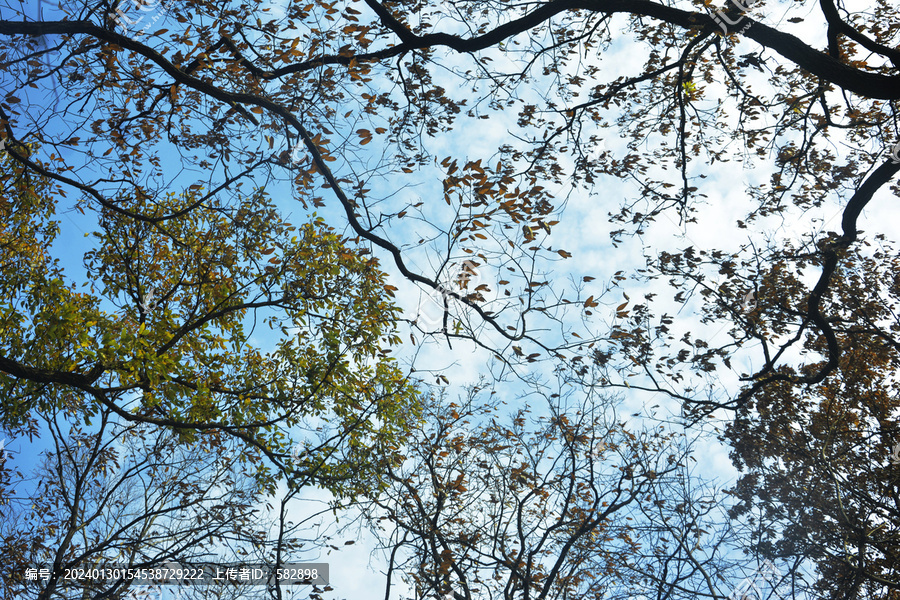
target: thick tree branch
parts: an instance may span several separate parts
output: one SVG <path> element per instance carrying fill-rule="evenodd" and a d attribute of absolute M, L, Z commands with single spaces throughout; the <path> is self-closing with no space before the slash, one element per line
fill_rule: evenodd
<path fill-rule="evenodd" d="M 386 58 L 411 50 L 440 46 L 445 46 L 462 53 L 475 52 L 495 45 L 515 35 L 523 33 L 561 13 L 573 10 L 584 10 L 606 14 L 621 13 L 650 17 L 687 29 L 717 29 L 717 24 L 709 15 L 672 8 L 647 0 L 557 0 L 546 3 L 526 15 L 473 38 L 465 38 L 445 33 L 415 34 L 402 24 L 383 6 L 374 0 L 366 0 L 367 5 L 378 15 L 384 25 L 400 38 L 401 44 L 381 52 L 358 56 L 336 57 L 324 57 L 310 61 L 308 66 L 331 63 L 348 64 L 352 61 Z M 865 97 L 876 99 L 900 99 L 900 76 L 889 76 L 861 71 L 813 48 L 798 38 L 755 21 L 750 21 L 753 26 L 746 29 L 743 35 L 777 52 L 801 68 L 837 86 Z M 46 22 L 0 21 L 0 34 L 19 35 L 86 34 L 117 43 L 134 50 L 138 42 L 87 21 L 56 21 Z M 289 72 L 286 68 L 275 73 Z"/>
<path fill-rule="evenodd" d="M 15 34 L 46 35 L 50 34 L 89 35 L 133 51 L 153 61 L 177 82 L 230 105 L 243 104 L 260 107 L 276 115 L 291 125 L 299 134 L 312 158 L 317 170 L 321 173 L 344 209 L 351 227 L 358 236 L 389 252 L 401 273 L 409 280 L 439 290 L 440 284 L 409 269 L 403 259 L 401 250 L 388 240 L 363 227 L 355 213 L 355 205 L 345 193 L 315 143 L 313 137 L 292 112 L 279 104 L 264 97 L 252 94 L 228 92 L 185 72 L 152 48 L 120 34 L 84 21 L 61 21 L 40 23 L 0 21 L 0 34 Z M 444 292 L 473 310 L 504 337 L 512 341 L 521 340 L 525 335 L 524 316 L 520 331 L 511 334 L 482 308 L 463 296 L 451 291 Z M 94 197 L 107 206 L 106 202 L 94 193 Z M 121 208 L 113 205 L 109 207 L 123 213 Z M 73 181 L 73 185 L 80 188 L 85 187 Z"/>
<path fill-rule="evenodd" d="M 871 52 L 887 57 L 893 63 L 895 67 L 900 68 L 900 51 L 891 48 L 878 43 L 862 33 L 841 19 L 833 0 L 820 0 L 820 5 L 827 21 L 829 25 L 829 31 L 833 30 L 835 34 L 840 34 L 845 35 Z"/>
<path fill-rule="evenodd" d="M 717 23 L 710 16 L 669 7 L 647 0 L 557 0 L 543 4 L 539 8 L 525 16 L 500 26 L 482 35 L 466 39 L 444 33 L 436 33 L 417 36 L 401 24 L 379 3 L 374 0 L 365 1 L 378 14 L 383 24 L 400 37 L 403 46 L 412 49 L 436 46 L 447 46 L 459 52 L 473 52 L 490 47 L 510 37 L 526 31 L 565 11 L 574 10 L 585 10 L 602 13 L 624 13 L 655 18 L 688 29 L 718 29 Z M 785 33 L 752 20 L 752 26 L 744 31 L 743 35 L 777 52 L 801 68 L 837 86 L 866 97 L 880 99 L 900 99 L 900 76 L 889 76 L 865 72 L 847 65 L 832 57 L 811 47 L 795 36 Z"/>
<path fill-rule="evenodd" d="M 793 376 L 782 374 L 769 374 L 774 370 L 776 358 L 769 361 L 754 377 L 756 381 L 746 389 L 733 402 L 721 407 L 740 408 L 757 392 L 767 385 L 779 381 L 809 385 L 818 384 L 837 368 L 841 352 L 834 330 L 820 310 L 821 301 L 827 290 L 840 259 L 838 252 L 857 240 L 857 219 L 876 191 L 891 180 L 900 170 L 900 165 L 890 161 L 886 161 L 870 174 L 850 199 L 844 211 L 842 221 L 843 235 L 836 241 L 823 249 L 824 262 L 820 276 L 807 301 L 806 321 L 801 328 L 801 332 L 808 322 L 814 323 L 825 338 L 828 350 L 826 363 L 814 373 L 806 376 Z"/>

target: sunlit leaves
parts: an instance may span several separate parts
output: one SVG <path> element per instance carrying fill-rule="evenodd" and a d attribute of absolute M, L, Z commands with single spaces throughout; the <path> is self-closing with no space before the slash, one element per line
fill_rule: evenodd
<path fill-rule="evenodd" d="M 183 442 L 212 428 L 240 432 L 245 443 L 257 444 L 273 458 L 290 454 L 292 440 L 283 432 L 312 418 L 330 418 L 324 451 L 291 468 L 293 476 L 310 473 L 338 494 L 376 490 L 382 462 L 377 448 L 398 438 L 417 414 L 416 391 L 387 353 L 399 340 L 395 327 L 399 312 L 376 260 L 333 232 L 320 217 L 298 226 L 285 222 L 262 191 L 229 205 L 203 195 L 202 185 L 158 198 L 118 198 L 115 209 L 100 209 L 92 248 L 85 253 L 86 292 L 75 292 L 48 253 L 57 226 L 51 219 L 54 204 L 44 187 L 27 186 L 27 178 L 14 172 L 5 176 L 3 247 L 3 284 L 10 302 L 3 305 L 2 356 L 27 371 L 8 373 L 3 381 L 5 398 L 19 398 L 3 412 L 10 424 L 36 401 L 48 408 L 85 391 L 93 398 L 81 407 L 81 416 L 88 419 L 97 400 L 135 419 L 156 420 L 181 432 Z M 272 328 L 275 342 L 271 351 L 254 344 L 261 322 Z M 271 486 L 271 476 L 260 466 L 260 482 Z M 31 268 L 23 271 L 17 267 L 25 261 Z"/>

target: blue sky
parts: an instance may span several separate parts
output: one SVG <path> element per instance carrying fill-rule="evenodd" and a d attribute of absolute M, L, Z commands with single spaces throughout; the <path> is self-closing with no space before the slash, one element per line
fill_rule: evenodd
<path fill-rule="evenodd" d="M 640 237 L 627 238 L 616 248 L 609 241 L 608 213 L 616 209 L 621 200 L 641 194 L 631 182 L 605 178 L 591 192 L 560 186 L 553 190 L 558 198 L 566 198 L 565 212 L 544 244 L 572 252 L 572 259 L 537 259 L 536 268 L 561 283 L 553 291 L 575 300 L 575 285 L 585 276 L 597 277 L 580 291 L 581 300 L 593 294 L 600 298 L 605 284 L 617 270 L 628 274 L 644 265 L 645 252 L 686 247 L 739 249 L 761 241 L 755 231 L 764 230 L 790 237 L 806 234 L 813 217 L 820 219 L 819 231 L 836 230 L 839 225 L 840 206 L 832 201 L 803 215 L 758 224 L 753 231 L 735 229 L 735 223 L 751 206 L 744 186 L 761 184 L 770 164 L 763 160 L 755 170 L 742 164 L 744 150 L 736 143 L 732 162 L 704 166 L 703 192 L 708 196 L 699 223 L 683 225 L 672 215 L 664 214 Z M 384 230 L 388 239 L 410 241 L 433 236 L 453 220 L 453 208 L 442 204 L 439 167 L 422 168 L 403 180 L 372 178 L 372 197 L 386 196 L 385 208 L 400 209 L 424 199 L 427 221 L 415 219 L 414 211 L 405 219 L 391 221 Z M 452 350 L 440 334 L 429 339 L 414 327 L 407 327 L 401 337 L 416 336 L 418 346 L 406 345 L 394 352 L 403 363 L 414 366 L 419 374 L 432 373 L 447 376 L 452 390 L 459 390 L 497 363 L 489 353 L 462 340 L 453 340 Z M 509 132 L 516 129 L 516 111 L 492 112 L 490 120 L 462 119 L 452 133 L 422 138 L 429 152 L 438 158 L 449 156 L 462 160 L 490 159 L 499 145 L 509 141 Z M 723 323 L 704 326 L 697 321 L 698 302 L 683 307 L 671 298 L 671 287 L 649 286 L 629 278 L 606 296 L 592 320 L 583 324 L 572 314 L 571 325 L 601 331 L 616 319 L 614 308 L 628 295 L 633 301 L 648 292 L 658 293 L 657 307 L 677 316 L 673 329 L 677 337 L 686 330 L 712 338 L 722 334 Z M 335 598 L 366 598 L 384 586 L 383 563 L 372 551 L 373 540 L 364 534 L 353 544 L 320 559 L 330 562 Z M 92 241 L 84 236 L 95 228 L 90 217 L 70 210 L 59 214 L 62 232 L 52 251 L 73 281 L 85 277 L 81 257 Z M 397 297 L 410 321 L 434 313 L 436 294 L 404 280 L 385 252 L 374 250 L 398 290 Z M 726 482 L 734 477 L 727 448 L 708 435 L 698 442 L 698 471 Z M 750 13 L 756 19 L 802 35 L 804 40 L 821 47 L 824 35 L 816 23 L 793 24 L 786 21 L 788 3 L 769 2 L 764 11 Z M 645 58 L 627 44 L 616 42 L 603 56 L 604 78 L 640 71 Z M 897 239 L 889 193 L 880 192 L 862 216 L 861 229 L 886 233 L 889 239 Z M 621 414 L 642 413 L 648 406 L 659 405 L 660 414 L 678 414 L 679 406 L 663 396 L 622 389 Z M 431 245 L 404 249 L 408 265 L 432 276 L 441 260 L 439 242 Z M 266 187 L 284 211 L 301 220 L 306 216 L 289 184 L 279 180 Z M 30 466 L 41 444 L 25 446 L 20 438 L 6 445 L 23 467 Z M 317 211 L 331 223 L 349 233 L 342 212 L 322 189 L 327 205 Z M 22 101 L 35 109 L 54 110 L 60 102 L 44 93 L 37 92 Z M 196 180 L 192 173 L 180 173 L 178 157 L 172 153 L 164 165 L 166 172 L 180 174 L 173 181 L 186 184 Z M 165 24 L 165 18 L 149 9 L 129 31 Z M 375 141 L 354 157 L 377 164 L 383 141 L 376 135 Z M 605 149 L 614 154 L 626 151 L 618 129 L 610 129 Z M 719 393 L 734 393 L 741 385 L 734 373 L 721 377 Z M 707 85 L 706 102 L 714 102 L 725 96 L 722 81 Z M 735 371 L 752 370 L 754 357 L 748 353 L 735 356 Z M 550 365 L 539 362 L 521 375 L 548 378 Z M 445 56 L 451 68 L 471 68 L 469 56 Z M 507 385 L 511 397 L 527 392 L 521 383 L 512 378 Z M 311 490 L 307 497 L 313 503 L 328 502 L 326 492 Z M 526 100 L 540 102 L 547 89 L 536 86 Z M 487 269 L 478 273 L 484 282 L 496 281 L 497 274 Z M 485 338 L 502 348 L 500 337 L 484 331 Z M 661 139 L 648 138 L 644 146 L 648 151 L 660 143 Z M 53 6 L 43 5 L 43 18 L 51 18 Z M 258 342 L 263 347 L 272 342 L 260 331 Z M 466 256 L 455 249 L 452 262 L 460 262 Z M 33 18 L 39 5 L 24 4 Z M 498 52 L 491 52 L 496 64 L 506 58 Z M 447 73 L 444 86 L 459 85 Z M 647 422 L 635 417 L 631 423 L 636 428 Z M 62 116 L 55 121 L 63 132 L 65 120 Z M 741 46 L 751 50 L 754 43 L 742 40 Z M 276 138 L 276 145 L 290 146 L 286 140 Z M 463 319 L 473 316 L 457 306 Z M 347 168 L 339 159 L 336 171 Z M 625 24 L 624 17 L 615 22 L 618 27 Z M 79 163 L 75 155 L 62 157 Z M 794 6 L 791 15 L 805 10 Z"/>

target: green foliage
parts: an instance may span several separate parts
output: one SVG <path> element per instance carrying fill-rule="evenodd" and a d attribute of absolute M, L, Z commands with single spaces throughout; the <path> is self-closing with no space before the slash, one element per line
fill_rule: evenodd
<path fill-rule="evenodd" d="M 376 259 L 351 241 L 339 236 L 318 217 L 298 226 L 287 223 L 261 189 L 228 205 L 203 193 L 199 186 L 159 198 L 122 198 L 96 212 L 98 227 L 85 258 L 82 291 L 51 256 L 59 224 L 51 219 L 56 202 L 43 184 L 5 166 L 1 226 L 2 245 L 0 354 L 8 367 L 0 380 L 4 425 L 22 424 L 32 410 L 68 409 L 88 423 L 100 407 L 111 408 L 120 418 L 174 429 L 184 444 L 196 441 L 199 435 L 218 430 L 242 438 L 250 455 L 265 456 L 299 481 L 309 477 L 339 495 L 378 492 L 381 444 L 396 442 L 418 417 L 417 391 L 388 353 L 400 341 L 395 330 L 398 313 Z M 316 449 L 296 463 L 286 460 L 293 447 L 292 430 L 323 420 L 328 424 L 311 430 L 306 442 Z M 261 462 L 257 465 L 258 482 L 271 490 L 276 478 Z M 258 322 L 267 324 L 272 333 L 258 330 Z"/>

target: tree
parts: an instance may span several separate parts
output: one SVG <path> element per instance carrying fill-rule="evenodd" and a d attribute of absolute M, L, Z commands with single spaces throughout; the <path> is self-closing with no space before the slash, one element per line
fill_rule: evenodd
<path fill-rule="evenodd" d="M 540 399 L 536 405 L 504 397 L 501 390 L 484 382 L 469 389 L 464 398 L 451 402 L 437 394 L 425 398 L 426 418 L 407 444 L 397 448 L 403 466 L 389 470 L 390 484 L 385 494 L 368 502 L 364 510 L 389 556 L 385 598 L 403 598 L 391 586 L 400 579 L 415 591 L 415 598 L 498 599 L 541 598 L 725 598 L 742 584 L 741 576 L 754 570 L 753 562 L 734 556 L 734 543 L 740 539 L 721 505 L 722 492 L 703 480 L 690 465 L 696 461 L 694 445 L 684 433 L 673 433 L 661 424 L 638 432 L 626 428 L 617 399 L 596 397 L 591 385 L 580 388 L 569 378 L 561 376 L 556 394 L 535 389 L 528 397 Z M 783 591 L 795 573 L 784 573 L 756 586 Z"/>
<path fill-rule="evenodd" d="M 56 203 L 46 179 L 6 161 L 0 182 L 0 288 L 2 292 L 0 342 L 2 426 L 14 436 L 38 436 L 55 442 L 48 468 L 54 475 L 22 495 L 22 475 L 4 464 L 3 503 L 17 499 L 14 526 L 28 529 L 5 535 L 3 551 L 10 567 L 22 567 L 39 558 L 52 566 L 51 577 L 35 595 L 47 599 L 66 587 L 63 574 L 103 558 L 148 567 L 209 554 L 212 541 L 231 531 L 232 541 L 258 550 L 260 562 L 284 561 L 297 552 L 297 540 L 280 536 L 275 544 L 260 535 L 251 506 L 274 494 L 280 479 L 293 491 L 318 484 L 343 501 L 379 489 L 383 444 L 394 441 L 418 418 L 417 388 L 387 354 L 396 340 L 397 307 L 383 294 L 384 276 L 377 264 L 316 218 L 297 227 L 284 223 L 261 190 L 226 205 L 207 199 L 198 202 L 195 190 L 154 200 L 120 197 L 114 209 L 100 208 L 92 245 L 83 258 L 88 290 L 80 293 L 52 252 L 59 225 L 53 218 Z M 138 433 L 147 438 L 125 473 L 112 480 L 108 474 L 117 461 L 115 447 Z M 252 481 L 221 494 L 216 489 L 237 468 Z M 273 329 L 271 351 L 258 347 L 258 319 Z M 185 201 L 195 206 L 155 222 L 146 215 L 168 212 Z M 217 461 L 184 466 L 205 454 Z M 69 517 L 59 524 L 57 506 L 63 506 Z M 98 421 L 99 429 L 91 435 L 80 430 Z M 274 523 L 290 530 L 283 514 Z M 30 155 L 36 149 L 21 146 L 16 150 Z M 123 521 L 109 522 L 110 509 Z M 102 593 L 119 593 L 116 585 Z"/>
<path fill-rule="evenodd" d="M 603 176 L 636 178 L 643 208 L 629 201 L 614 218 L 640 231 L 669 208 L 692 221 L 702 194 L 696 184 L 708 163 L 731 160 L 725 149 L 735 140 L 743 141 L 747 161 L 772 149 L 773 167 L 769 183 L 748 189 L 757 204 L 747 220 L 823 204 L 823 193 L 849 198 L 839 247 L 854 243 L 859 212 L 900 167 L 880 158 L 890 145 L 891 109 L 900 92 L 890 31 L 875 25 L 889 18 L 889 6 L 876 0 L 870 13 L 851 13 L 830 0 L 821 2 L 821 23 L 829 35 L 826 53 L 750 14 L 722 13 L 729 19 L 655 2 L 592 3 L 567 0 L 513 7 L 491 2 L 420 4 L 408 7 L 368 0 L 337 8 L 326 2 L 290 6 L 282 16 L 249 3 L 235 3 L 226 11 L 199 3 L 164 5 L 122 21 L 130 7 L 103 3 L 72 6 L 56 20 L 4 19 L 0 31 L 9 41 L 10 87 L 5 106 L 19 104 L 28 87 L 52 78 L 73 101 L 97 103 L 93 116 L 80 118 L 74 105 L 65 111 L 66 131 L 80 133 L 49 139 L 63 115 L 44 115 L 29 136 L 59 148 L 83 148 L 88 162 L 66 165 L 66 172 L 98 175 L 73 178 L 11 149 L 13 160 L 87 196 L 88 201 L 115 211 L 122 193 L 155 200 L 170 185 L 162 177 L 160 150 L 166 143 L 186 150 L 182 164 L 203 169 L 210 194 L 222 192 L 253 175 L 290 178 L 304 203 L 317 175 L 337 201 L 353 234 L 388 254 L 403 277 L 437 290 L 440 272 L 452 259 L 467 255 L 491 274 L 509 266 L 519 282 L 499 278 L 467 293 L 449 292 L 478 318 L 445 336 L 466 335 L 498 351 L 522 341 L 537 349 L 520 353 L 523 363 L 543 356 L 572 358 L 572 337 L 541 335 L 541 319 L 554 319 L 564 304 L 591 309 L 596 298 L 566 299 L 561 288 L 550 290 L 545 255 L 567 258 L 568 250 L 550 251 L 555 201 L 544 183 L 569 179 L 588 186 Z M 391 242 L 390 225 L 416 210 L 427 223 L 434 207 L 399 200 L 401 208 L 365 186 L 431 162 L 424 135 L 451 131 L 459 119 L 485 117 L 518 107 L 517 136 L 523 143 L 500 146 L 495 169 L 483 157 L 460 164 L 453 156 L 442 160 L 445 200 L 456 209 L 451 223 L 434 225 L 447 242 L 436 273 L 416 273 L 403 261 L 409 241 Z M 619 15 L 635 26 L 634 46 L 650 45 L 650 54 L 641 72 L 596 84 L 601 67 L 580 59 L 615 49 L 613 34 Z M 473 69 L 453 74 L 486 100 L 473 106 L 436 82 L 434 73 L 449 52 L 475 56 Z M 602 127 L 612 120 L 632 123 L 624 158 L 598 149 Z M 860 142 L 842 158 L 829 149 L 828 133 L 847 129 Z M 353 159 L 376 136 L 387 144 L 384 158 L 370 163 Z M 495 52 L 523 68 L 507 72 L 485 66 Z M 653 153 L 638 153 L 639 143 L 653 136 L 672 140 Z M 623 331 L 625 368 L 631 361 L 626 342 L 641 346 L 641 331 Z M 807 325 L 829 335 L 813 301 Z M 17 140 L 16 117 L 3 109 L 8 140 Z M 553 85 L 538 105 L 526 85 Z M 743 38 L 782 58 L 744 51 Z M 713 136 L 733 114 L 739 126 L 727 135 Z M 727 97 L 718 103 L 706 98 L 714 81 Z M 720 29 L 727 20 L 743 22 L 740 33 Z M 769 70 L 777 75 L 759 84 L 753 73 Z M 834 260 L 825 262 L 822 285 L 828 285 Z M 510 293 L 488 302 L 488 292 L 496 287 Z M 55 70 L 45 66 L 55 55 L 66 56 Z M 821 376 L 833 372 L 836 357 L 829 357 Z M 129 165 L 154 165 L 142 172 Z M 122 176 L 100 177 L 105 170 Z"/>
<path fill-rule="evenodd" d="M 156 233 L 195 212 L 225 210 L 244 182 L 288 183 L 302 207 L 325 208 L 335 230 L 349 230 L 354 243 L 387 257 L 403 278 L 441 296 L 443 315 L 437 324 L 414 323 L 427 335 L 472 342 L 497 357 L 499 380 L 511 373 L 526 380 L 535 365 L 601 374 L 589 383 L 639 393 L 664 394 L 685 406 L 684 418 L 695 424 L 724 409 L 750 420 L 761 396 L 793 393 L 840 378 L 842 355 L 857 351 L 852 341 L 843 344 L 826 300 L 847 272 L 841 262 L 862 238 L 858 219 L 900 171 L 900 163 L 886 158 L 898 136 L 897 110 L 900 82 L 895 13 L 885 0 L 873 0 L 860 7 L 822 0 L 814 14 L 799 5 L 770 2 L 755 8 L 739 3 L 709 13 L 704 2 L 633 0 L 556 0 L 542 3 L 468 2 L 313 2 L 274 9 L 257 2 L 209 3 L 194 0 L 151 7 L 110 2 L 70 3 L 51 15 L 26 15 L 27 7 L 5 9 L 0 22 L 6 93 L 0 108 L 6 154 L 22 175 L 46 178 L 48 196 L 80 195 L 68 205 Z M 734 229 L 751 236 L 745 248 L 648 248 L 649 262 L 642 271 L 603 273 L 610 285 L 591 293 L 595 271 L 569 285 L 552 274 L 574 253 L 552 237 L 565 223 L 564 202 L 623 181 L 624 201 L 608 202 L 615 244 L 645 233 L 670 214 L 686 224 L 704 224 L 717 163 L 736 162 L 764 173 L 743 187 L 748 201 Z M 706 300 L 704 321 L 732 326 L 724 343 L 675 321 L 655 284 L 666 279 L 676 287 L 675 303 Z M 107 363 L 84 352 L 52 372 L 76 382 Z M 481 150 L 476 144 L 484 118 L 509 123 L 510 136 Z M 805 215 L 824 207 L 840 209 L 841 234 L 822 231 Z M 815 283 L 781 282 L 772 266 L 819 268 Z M 464 261 L 479 276 L 444 286 L 447 268 Z M 625 281 L 649 284 L 643 299 L 611 299 Z M 637 68 L 609 69 L 603 60 L 624 55 L 647 57 Z M 436 153 L 443 138 L 456 132 L 467 150 Z M 34 111 L 36 92 L 57 99 L 58 111 Z M 0 369 L 22 379 L 40 375 L 0 360 Z M 774 234 L 771 223 L 780 218 L 807 230 Z M 763 357 L 747 372 L 736 358 L 758 349 Z M 234 293 L 224 285 L 203 287 L 203 298 Z M 180 418 L 186 408 L 168 398 L 161 408 Z M 138 303 L 145 297 L 137 280 L 131 288 L 116 282 Z M 897 341 L 894 331 L 879 324 L 891 353 Z M 819 31 L 825 39 L 822 51 L 808 41 Z M 24 142 L 48 149 L 42 155 L 25 151 Z M 736 391 L 724 382 L 729 375 L 742 379 Z M 273 288 L 284 294 L 285 280 L 274 277 Z M 390 295 L 396 287 L 379 280 L 376 285 Z M 407 192 L 420 183 L 422 200 Z M 328 200 L 316 196 L 318 184 L 325 187 Z M 98 249 L 98 270 L 108 255 Z"/>
<path fill-rule="evenodd" d="M 815 561 L 819 578 L 811 585 L 814 596 L 826 598 L 865 597 L 894 598 L 900 579 L 900 461 L 897 457 L 900 405 L 896 377 L 898 358 L 895 336 L 898 289 L 897 253 L 892 246 L 882 241 L 869 257 L 857 251 L 848 252 L 823 303 L 841 356 L 834 376 L 814 386 L 799 389 L 783 380 L 738 413 L 726 431 L 736 463 L 745 471 L 734 490 L 740 502 L 732 510 L 734 515 L 749 516 L 754 527 L 752 549 L 765 558 L 803 557 Z M 780 300 L 787 306 L 798 306 L 801 274 L 775 259 L 765 280 L 793 293 Z M 808 335 L 803 346 L 811 352 L 824 353 L 825 340 Z M 760 328 L 764 327 L 766 308 L 761 307 Z M 784 369 L 781 374 L 790 377 L 796 374 Z"/>
<path fill-rule="evenodd" d="M 690 221 L 698 215 L 699 182 L 706 164 L 731 160 L 728 145 L 741 140 L 749 162 L 755 154 L 774 158 L 769 183 L 747 189 L 757 204 L 745 221 L 821 205 L 825 193 L 849 198 L 839 247 L 855 242 L 857 215 L 900 166 L 880 158 L 890 145 L 891 106 L 900 93 L 896 69 L 898 54 L 878 24 L 890 18 L 889 6 L 875 1 L 870 13 L 852 13 L 829 0 L 821 3 L 821 23 L 829 36 L 825 53 L 749 14 L 720 13 L 743 24 L 739 33 L 720 31 L 724 17 L 652 2 L 596 3 L 563 1 L 514 7 L 488 2 L 421 4 L 401 11 L 399 4 L 370 0 L 340 9 L 323 2 L 294 6 L 271 18 L 253 3 L 235 4 L 225 13 L 201 3 L 159 6 L 152 19 L 167 26 L 151 34 L 150 14 L 133 14 L 123 25 L 128 6 L 98 3 L 69 8 L 63 19 L 38 21 L 5 19 L 0 32 L 22 45 L 9 50 L 12 88 L 22 90 L 52 77 L 72 100 L 95 102 L 106 118 L 80 118 L 66 111 L 66 130 L 80 134 L 51 141 L 59 147 L 83 148 L 90 164 L 67 164 L 66 170 L 99 176 L 73 179 L 13 151 L 15 160 L 54 179 L 57 186 L 74 188 L 111 210 L 119 193 L 155 199 L 168 185 L 160 176 L 161 131 L 174 147 L 202 151 L 183 157 L 184 164 L 204 169 L 210 190 L 223 191 L 254 174 L 289 177 L 302 199 L 318 174 L 339 204 L 354 235 L 387 253 L 403 277 L 437 290 L 443 267 L 466 254 L 491 275 L 510 267 L 513 278 L 492 277 L 479 289 L 448 293 L 477 317 L 457 329 L 442 327 L 443 335 L 472 337 L 494 351 L 529 344 L 513 362 L 578 354 L 566 329 L 552 339 L 539 331 L 567 304 L 590 309 L 597 298 L 569 298 L 548 280 L 548 256 L 565 259 L 570 252 L 549 246 L 556 203 L 545 184 L 566 178 L 589 186 L 603 176 L 636 179 L 640 201 L 627 203 L 613 218 L 640 232 L 667 209 Z M 500 146 L 495 169 L 483 157 L 461 164 L 452 156 L 442 160 L 445 200 L 456 209 L 450 223 L 433 222 L 446 250 L 435 273 L 416 273 L 405 262 L 407 240 L 391 241 L 391 225 L 416 210 L 427 224 L 438 207 L 401 200 L 399 205 L 365 187 L 431 162 L 422 136 L 449 132 L 461 118 L 485 117 L 518 107 L 517 144 Z M 619 15 L 635 26 L 634 45 L 651 47 L 641 72 L 596 84 L 601 67 L 580 59 L 617 49 L 613 33 Z M 468 101 L 435 81 L 446 53 L 485 54 L 457 77 L 486 100 L 464 110 Z M 611 121 L 629 124 L 627 153 L 621 158 L 599 149 L 602 127 Z M 633 328 L 621 332 L 618 370 L 631 368 L 630 345 L 646 346 L 646 333 Z M 830 148 L 829 131 L 848 131 L 859 143 L 841 158 Z M 353 159 L 376 136 L 387 144 L 384 159 L 372 164 Z M 523 68 L 507 72 L 485 66 L 496 52 Z M 826 321 L 812 302 L 807 325 L 828 336 Z M 31 135 L 40 141 L 59 125 L 47 114 Z M 640 142 L 656 136 L 668 142 L 653 153 L 638 153 Z M 38 59 L 72 53 L 53 71 Z M 528 84 L 552 86 L 537 105 Z M 822 286 L 828 285 L 836 258 L 824 263 Z M 831 356 L 815 379 L 833 371 L 838 357 Z M 719 103 L 709 98 L 714 81 L 726 97 Z M 735 401 L 716 400 L 717 407 L 745 403 L 750 391 Z M 145 171 L 119 167 L 122 163 L 156 165 Z M 759 84 L 755 71 L 771 71 L 777 75 Z M 18 139 L 6 111 L 7 139 Z M 763 376 L 752 388 L 756 392 L 773 380 Z M 764 51 L 745 52 L 744 38 Z M 98 174 L 107 169 L 122 176 L 108 179 Z M 6 105 L 22 102 L 11 90 Z M 758 375 L 768 375 L 776 365 L 765 365 Z M 733 117 L 738 128 L 722 131 Z M 708 372 L 707 358 L 695 366 Z M 193 110 L 202 98 L 209 108 Z M 655 377 L 672 377 L 662 368 Z M 612 232 L 617 239 L 630 228 Z"/>
<path fill-rule="evenodd" d="M 253 478 L 234 467 L 240 453 L 221 434 L 204 436 L 201 441 L 185 449 L 170 431 L 141 424 L 115 425 L 113 411 L 103 408 L 93 431 L 83 431 L 79 425 L 64 433 L 63 426 L 79 415 L 62 415 L 61 411 L 40 415 L 53 443 L 33 487 L 20 485 L 18 497 L 10 498 L 4 514 L 6 543 L 2 547 L 4 597 L 33 598 L 126 598 L 136 590 L 135 581 L 111 576 L 70 576 L 73 570 L 100 568 L 158 569 L 171 565 L 221 564 L 236 557 L 223 557 L 223 547 L 241 555 L 270 545 L 259 516 L 260 495 Z M 25 578 L 27 568 L 46 567 L 49 579 L 30 581 Z"/>
<path fill-rule="evenodd" d="M 228 207 L 209 199 L 198 201 L 192 193 L 153 201 L 119 198 L 115 210 L 101 209 L 94 247 L 85 254 L 85 274 L 91 282 L 90 293 L 77 292 L 65 281 L 63 269 L 45 255 L 59 226 L 48 219 L 56 205 L 42 183 L 35 187 L 23 169 L 4 176 L 4 253 L 2 357 L 3 421 L 8 428 L 24 424 L 32 408 L 73 407 L 86 423 L 102 407 L 126 422 L 151 424 L 176 431 L 187 442 L 206 432 L 219 432 L 238 439 L 280 466 L 293 447 L 282 429 L 328 413 L 334 420 L 334 437 L 315 449 L 322 455 L 297 470 L 348 490 L 368 474 L 364 466 L 349 477 L 346 464 L 328 464 L 344 448 L 360 454 L 401 431 L 408 417 L 415 414 L 415 391 L 382 348 L 397 342 L 393 328 L 398 308 L 382 295 L 384 281 L 375 259 L 366 259 L 318 218 L 297 228 L 282 221 L 261 191 Z M 281 335 L 272 352 L 263 352 L 251 343 L 257 318 Z M 183 203 L 196 204 L 182 214 L 155 222 L 146 214 L 167 213 Z M 258 472 L 260 484 L 271 488 L 272 480 L 264 468 Z"/>

